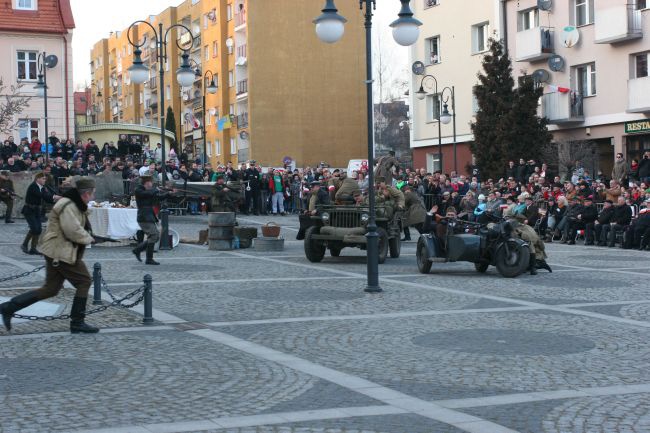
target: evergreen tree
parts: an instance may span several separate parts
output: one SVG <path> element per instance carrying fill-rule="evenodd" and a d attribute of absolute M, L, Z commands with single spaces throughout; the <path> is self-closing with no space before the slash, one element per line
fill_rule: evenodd
<path fill-rule="evenodd" d="M 489 51 L 483 58 L 483 71 L 478 74 L 479 85 L 475 86 L 474 93 L 477 99 L 479 109 L 472 127 L 474 138 L 471 148 L 483 179 L 501 177 L 505 168 L 505 145 L 503 138 L 502 121 L 511 111 L 515 100 L 514 83 L 512 76 L 511 62 L 500 41 L 492 38 L 489 42 Z"/>
<path fill-rule="evenodd" d="M 502 120 L 502 125 L 504 149 L 502 161 L 504 167 L 509 160 L 516 160 L 523 157 L 527 161 L 532 159 L 539 163 L 545 150 L 551 142 L 552 135 L 547 128 L 547 119 L 538 117 L 538 102 L 543 93 L 542 87 L 538 85 L 531 76 L 524 76 L 519 79 L 519 85 L 515 92 L 515 99 L 511 110 Z"/>
<path fill-rule="evenodd" d="M 165 129 L 170 132 L 172 132 L 175 136 L 176 134 L 176 125 L 175 116 L 171 106 L 167 106 L 167 110 L 165 122 Z M 174 148 L 176 147 L 176 141 L 172 139 L 172 143 L 171 147 Z"/>

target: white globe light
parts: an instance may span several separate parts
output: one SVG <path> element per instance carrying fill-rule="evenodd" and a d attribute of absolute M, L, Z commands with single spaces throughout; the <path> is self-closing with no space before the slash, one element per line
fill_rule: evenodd
<path fill-rule="evenodd" d="M 334 43 L 340 40 L 344 33 L 344 23 L 337 19 L 328 19 L 320 21 L 316 24 L 316 33 L 319 39 L 324 42 L 329 43 Z"/>
<path fill-rule="evenodd" d="M 420 30 L 418 25 L 414 23 L 405 23 L 394 26 L 392 31 L 394 40 L 400 45 L 405 46 L 409 46 L 414 44 L 417 40 L 419 36 Z"/>
<path fill-rule="evenodd" d="M 142 84 L 148 80 L 149 76 L 149 71 L 147 67 L 141 64 L 134 64 L 128 69 L 130 76 L 130 80 L 135 84 Z"/>
<path fill-rule="evenodd" d="M 36 92 L 36 96 L 43 99 L 45 91 L 45 87 L 43 86 L 36 86 L 35 88 Z"/>
<path fill-rule="evenodd" d="M 194 71 L 190 68 L 179 68 L 177 71 L 177 80 L 180 86 L 185 87 L 189 87 L 193 84 L 195 79 L 195 75 Z"/>
<path fill-rule="evenodd" d="M 444 124 L 448 124 L 451 122 L 452 118 L 452 116 L 448 113 L 443 113 L 440 118 L 440 121 Z"/>

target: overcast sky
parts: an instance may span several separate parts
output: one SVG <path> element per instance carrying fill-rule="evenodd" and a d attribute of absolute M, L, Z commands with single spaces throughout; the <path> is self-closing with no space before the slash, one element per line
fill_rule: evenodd
<path fill-rule="evenodd" d="M 105 7 L 99 7 L 102 2 L 86 0 L 71 0 L 76 27 L 73 39 L 74 71 L 75 88 L 90 82 L 90 51 L 93 44 L 102 38 L 107 37 L 111 31 L 123 30 L 136 20 L 145 18 L 150 15 L 156 15 L 169 6 L 181 4 L 181 0 L 111 0 L 107 2 L 110 8 L 110 13 L 106 13 Z M 400 5 L 397 0 L 379 0 L 376 12 L 374 29 L 383 31 L 382 43 L 383 51 L 386 57 L 391 59 L 393 75 L 407 67 L 408 49 L 399 46 L 393 41 L 388 24 L 397 17 Z M 318 15 L 324 1 L 320 0 L 309 0 L 314 2 L 314 16 Z M 364 25 L 361 21 L 356 23 L 349 21 L 347 25 Z M 355 0 L 337 0 L 341 1 L 357 1 Z"/>

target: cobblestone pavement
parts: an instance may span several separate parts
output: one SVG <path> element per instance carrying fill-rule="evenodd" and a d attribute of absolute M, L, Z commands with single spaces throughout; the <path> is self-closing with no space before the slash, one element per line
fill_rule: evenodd
<path fill-rule="evenodd" d="M 126 247 L 95 246 L 86 252 L 86 265 L 101 264 L 104 279 L 115 293 L 124 294 L 140 286 L 146 273 L 154 280 L 154 325 L 143 325 L 141 305 L 131 310 L 111 308 L 87 319 L 103 329 L 96 335 L 69 335 L 67 321 L 16 322 L 12 334 L 0 329 L 0 433 L 158 433 L 169 432 L 236 433 L 595 433 L 650 433 L 650 318 L 650 253 L 617 249 L 552 244 L 547 246 L 554 272 L 503 280 L 492 267 L 485 275 L 475 272 L 471 263 L 435 264 L 429 276 L 417 273 L 414 242 L 404 243 L 401 257 L 380 266 L 382 294 L 365 294 L 366 270 L 364 251 L 346 248 L 338 258 L 328 257 L 316 265 L 305 260 L 302 242 L 294 241 L 299 222 L 296 217 L 273 217 L 281 225 L 286 248 L 281 252 L 264 252 L 251 249 L 216 252 L 202 246 L 183 244 L 171 251 L 156 253 L 162 267 L 139 264 Z M 27 226 L 21 221 L 12 226 L 0 225 L 0 279 L 28 271 L 44 264 L 41 257 L 23 255 L 19 247 Z M 19 279 L 0 283 L 0 299 L 40 286 L 45 274 L 41 271 Z M 170 225 L 185 238 L 197 238 L 199 230 L 207 227 L 207 217 L 170 217 Z M 57 313 L 68 312 L 74 291 L 69 287 L 49 301 Z M 240 226 L 259 226 L 270 218 L 240 217 Z"/>

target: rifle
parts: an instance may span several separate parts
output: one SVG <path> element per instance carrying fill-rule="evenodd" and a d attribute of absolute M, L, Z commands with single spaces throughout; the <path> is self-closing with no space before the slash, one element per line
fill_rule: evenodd
<path fill-rule="evenodd" d="M 11 190 L 2 188 L 1 190 L 0 188 L 0 194 L 3 195 L 7 194 L 13 197 L 18 198 L 22 200 L 24 198 Z"/>
<path fill-rule="evenodd" d="M 94 238 L 95 242 L 93 243 L 98 244 L 109 242 L 114 243 L 121 242 L 118 240 L 93 234 L 92 237 Z"/>

